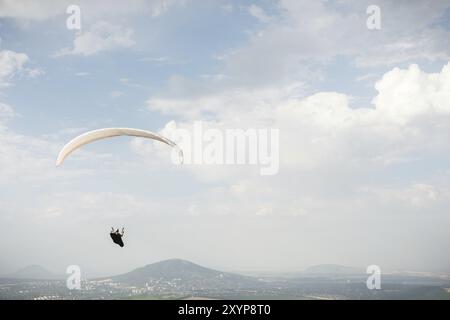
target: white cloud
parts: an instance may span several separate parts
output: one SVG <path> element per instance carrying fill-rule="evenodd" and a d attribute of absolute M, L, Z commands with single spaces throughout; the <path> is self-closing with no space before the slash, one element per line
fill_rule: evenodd
<path fill-rule="evenodd" d="M 13 110 L 10 106 L 3 103 L 0 103 L 0 126 L 4 125 L 7 121 L 14 117 L 15 114 Z"/>
<path fill-rule="evenodd" d="M 264 124 L 280 128 L 282 135 L 293 142 L 297 145 L 302 144 L 302 150 L 309 150 L 314 152 L 297 152 L 302 158 L 309 157 L 315 163 L 318 159 L 312 158 L 316 151 L 324 155 L 324 159 L 329 159 L 327 152 L 347 152 L 349 147 L 362 149 L 358 152 L 346 155 L 341 157 L 372 154 L 373 160 L 382 154 L 404 150 L 407 145 L 418 146 L 417 139 L 426 139 L 420 134 L 445 133 L 450 113 L 450 63 L 442 68 L 441 72 L 429 74 L 419 69 L 418 65 L 412 65 L 407 69 L 396 68 L 386 73 L 374 86 L 378 93 L 373 100 L 374 107 L 354 108 L 350 107 L 351 96 L 334 92 L 320 92 L 304 98 L 299 98 L 302 92 L 300 86 L 294 84 L 283 89 L 226 90 L 216 93 L 183 98 L 155 97 L 147 101 L 149 109 L 182 116 L 188 119 L 196 119 L 212 114 L 216 115 L 210 125 L 228 126 L 239 125 L 260 126 Z M 300 160 L 296 157 L 286 157 L 294 162 Z M 440 125 L 433 128 L 432 123 Z M 388 149 L 383 151 L 383 145 Z"/>
<path fill-rule="evenodd" d="M 142 201 L 131 194 L 107 192 L 60 192 L 49 195 L 45 195 L 39 199 L 39 210 L 35 210 L 33 214 L 35 219 L 46 219 L 65 218 L 72 221 L 83 221 L 92 219 L 94 214 L 96 219 L 115 219 L 148 214 L 152 207 L 150 203 Z"/>
<path fill-rule="evenodd" d="M 266 14 L 262 8 L 256 5 L 253 4 L 248 7 L 249 14 L 256 18 L 260 21 L 265 23 L 270 21 L 270 17 Z"/>
<path fill-rule="evenodd" d="M 120 78 L 119 81 L 122 85 L 130 87 L 139 88 L 143 88 L 144 86 L 142 84 L 136 83 L 133 79 L 122 77 L 124 78 Z"/>
<path fill-rule="evenodd" d="M 169 8 L 175 5 L 183 5 L 188 1 L 186 0 L 157 0 L 150 4 L 150 12 L 152 16 L 159 16 L 169 10 Z"/>
<path fill-rule="evenodd" d="M 233 12 L 234 7 L 232 3 L 228 3 L 221 5 L 221 9 L 225 14 L 229 14 Z"/>
<path fill-rule="evenodd" d="M 14 118 L 16 114 L 12 107 L 0 102 L 0 185 L 4 186 L 12 190 L 18 186 L 22 186 L 21 189 L 26 189 L 24 185 L 31 188 L 42 183 L 61 181 L 61 179 L 72 178 L 92 173 L 88 170 L 82 169 L 70 169 L 62 171 L 55 170 L 55 158 L 62 144 L 59 140 L 55 140 L 54 137 L 45 137 L 25 135 L 11 130 L 10 123 Z"/>
<path fill-rule="evenodd" d="M 304 87 L 299 83 L 294 83 L 281 87 L 276 86 L 267 88 L 246 89 L 235 88 L 221 90 L 211 90 L 207 87 L 198 87 L 187 79 L 180 77 L 172 77 L 169 84 L 168 93 L 160 96 L 155 96 L 147 100 L 147 105 L 150 110 L 172 115 L 180 115 L 190 119 L 198 119 L 199 117 L 210 116 L 221 119 L 228 118 L 244 118 L 251 117 L 253 113 L 265 115 L 268 119 L 273 112 L 274 107 L 282 101 L 289 98 L 302 96 Z M 207 93 L 202 95 L 202 91 Z"/>
<path fill-rule="evenodd" d="M 29 78 L 36 78 L 45 74 L 45 73 L 46 72 L 39 68 L 26 68 L 26 73 Z"/>
<path fill-rule="evenodd" d="M 414 184 L 401 188 L 368 188 L 363 191 L 370 196 L 374 196 L 376 201 L 380 202 L 384 205 L 399 205 L 404 206 L 408 209 L 429 209 L 438 202 L 443 200 L 447 202 L 450 200 L 448 193 L 440 191 L 436 186 L 424 183 L 414 183 Z"/>
<path fill-rule="evenodd" d="M 115 91 L 110 92 L 110 96 L 113 98 L 118 98 L 124 95 L 124 92 L 115 90 Z"/>
<path fill-rule="evenodd" d="M 378 93 L 374 100 L 374 108 L 350 108 L 348 96 L 337 93 L 319 93 L 298 101 L 293 101 L 278 108 L 275 123 L 281 130 L 286 143 L 296 145 L 295 149 L 285 148 L 288 153 L 284 159 L 288 159 L 291 164 L 302 163 L 308 167 L 317 167 L 326 164 L 334 163 L 367 165 L 374 164 L 387 165 L 425 156 L 422 152 L 444 154 L 448 149 L 445 142 L 448 137 L 450 109 L 449 88 L 450 64 L 446 64 L 440 73 L 427 74 L 414 65 L 405 70 L 395 69 L 387 73 L 374 85 Z"/>
<path fill-rule="evenodd" d="M 262 28 L 250 33 L 248 43 L 239 48 L 233 48 L 224 54 L 225 69 L 221 72 L 241 86 L 251 87 L 310 80 L 307 67 L 321 68 L 338 56 L 351 59 L 360 68 L 390 67 L 406 62 L 411 63 L 422 59 L 430 61 L 448 61 L 450 57 L 450 46 L 447 40 L 450 36 L 450 32 L 437 22 L 445 13 L 449 6 L 448 1 L 435 1 L 429 4 L 425 2 L 416 2 L 412 5 L 389 1 L 380 1 L 376 4 L 381 7 L 382 23 L 382 30 L 369 30 L 366 26 L 367 13 L 366 9 L 371 1 L 358 1 L 340 2 L 283 0 L 276 3 L 276 15 L 270 17 L 273 21 Z M 249 8 L 253 15 L 263 20 L 268 19 L 261 9 L 254 6 Z M 411 21 L 416 21 L 412 26 Z"/>
<path fill-rule="evenodd" d="M 164 13 L 173 6 L 178 5 L 183 5 L 185 1 L 165 0 L 131 0 L 124 2 L 117 1 L 113 2 L 106 0 L 91 1 L 87 0 L 79 0 L 75 3 L 70 0 L 55 1 L 51 0 L 42 0 L 38 2 L 31 0 L 0 0 L 0 17 L 5 17 L 28 21 L 43 21 L 61 15 L 66 15 L 66 8 L 70 5 L 75 4 L 80 6 L 82 18 L 92 21 L 107 17 L 112 18 L 121 15 L 134 15 L 143 13 L 155 17 Z"/>
<path fill-rule="evenodd" d="M 75 76 L 79 76 L 81 77 L 90 75 L 90 73 L 88 72 L 77 72 L 76 71 Z"/>
<path fill-rule="evenodd" d="M 13 51 L 7 50 L 2 50 L 0 53 L 0 87 L 6 87 L 11 85 L 10 80 L 17 74 L 23 71 L 25 65 L 29 60 L 28 56 L 23 53 L 17 53 Z"/>
<path fill-rule="evenodd" d="M 176 65 L 185 64 L 187 61 L 180 60 L 176 59 L 166 56 L 163 56 L 159 57 L 145 57 L 139 60 L 141 61 L 148 62 L 153 64 L 157 66 L 163 66 Z"/>
<path fill-rule="evenodd" d="M 47 19 L 58 14 L 66 13 L 65 12 L 66 5 L 62 2 L 57 3 L 56 1 L 46 0 L 37 2 L 32 0 L 21 0 L 17 1 L 13 0 L 2 0 L 0 3 L 0 17 L 4 17 L 29 20 L 36 20 L 38 21 Z"/>
<path fill-rule="evenodd" d="M 212 112 L 215 116 L 209 121 L 203 122 L 205 128 L 252 128 L 267 127 L 280 129 L 280 174 L 269 179 L 258 175 L 258 171 L 247 167 L 211 165 L 207 166 L 184 165 L 183 170 L 188 170 L 197 181 L 223 186 L 205 191 L 192 197 L 193 212 L 198 215 L 223 213 L 245 215 L 255 215 L 259 217 L 286 216 L 305 218 L 316 215 L 339 215 L 358 210 L 367 212 L 384 205 L 382 216 L 388 216 L 397 211 L 425 210 L 432 209 L 439 214 L 442 207 L 433 207 L 439 194 L 450 191 L 450 186 L 435 180 L 440 170 L 444 171 L 445 167 L 426 165 L 436 159 L 448 159 L 450 131 L 450 62 L 437 73 L 425 73 L 415 64 L 406 69 L 395 68 L 385 74 L 375 85 L 377 92 L 372 107 L 354 108 L 350 106 L 351 97 L 338 92 L 321 92 L 305 97 L 299 97 L 298 87 L 294 85 L 282 90 L 257 89 L 248 91 L 226 90 L 212 94 L 178 97 L 151 98 L 148 108 L 184 117 L 185 121 L 168 123 L 161 133 L 169 137 L 176 127 L 191 130 L 193 121 L 206 117 Z M 141 141 L 141 145 L 135 144 L 133 150 L 150 159 L 156 156 L 169 159 L 167 154 L 159 153 L 159 148 Z M 392 176 L 406 165 L 418 166 L 423 169 L 409 172 L 408 176 L 394 183 Z"/>
<path fill-rule="evenodd" d="M 402 70 L 397 68 L 385 74 L 375 87 L 379 93 L 374 101 L 379 112 L 391 120 L 403 123 L 410 121 L 417 117 L 430 115 L 438 117 L 450 114 L 450 63 L 444 67 L 440 73 L 432 74 L 428 74 L 420 70 L 417 65 L 412 65 L 406 70 Z"/>
<path fill-rule="evenodd" d="M 76 55 L 88 56 L 97 54 L 99 52 L 111 50 L 117 48 L 124 48 L 133 46 L 135 43 L 133 39 L 133 30 L 102 21 L 94 24 L 90 30 L 76 35 L 74 41 L 73 48 L 65 48 L 59 51 L 55 56 Z"/>

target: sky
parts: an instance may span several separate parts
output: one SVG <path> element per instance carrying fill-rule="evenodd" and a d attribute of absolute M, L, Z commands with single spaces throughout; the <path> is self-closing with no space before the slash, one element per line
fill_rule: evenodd
<path fill-rule="evenodd" d="M 215 269 L 238 271 L 299 271 L 316 264 L 337 264 L 364 267 L 375 264 L 383 270 L 450 271 L 450 232 L 450 143 L 450 1 L 264 1 L 193 0 L 67 1 L 0 0 L 0 275 L 36 263 L 61 274 L 70 265 L 79 265 L 87 276 L 118 274 L 167 258 L 183 258 Z M 258 165 L 173 165 L 168 148 L 140 138 L 118 138 L 89 145 L 73 154 L 62 167 L 54 167 L 58 152 L 69 140 L 86 131 L 107 127 L 130 127 L 150 130 L 169 136 L 178 128 L 190 129 L 200 120 L 206 129 L 279 129 L 279 171 L 274 175 L 261 175 Z M 108 234 L 111 227 L 126 227 L 125 248 L 112 245 Z M 79 6 L 81 30 L 67 28 L 69 5 Z M 375 4 L 379 10 L 379 28 L 368 28 L 368 7 Z"/>

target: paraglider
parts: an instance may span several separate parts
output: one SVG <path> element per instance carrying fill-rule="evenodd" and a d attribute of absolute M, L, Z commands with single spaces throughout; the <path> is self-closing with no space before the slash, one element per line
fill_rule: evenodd
<path fill-rule="evenodd" d="M 88 144 L 98 140 L 121 136 L 130 136 L 146 138 L 159 141 L 177 149 L 180 159 L 181 164 L 183 161 L 183 152 L 174 142 L 158 134 L 150 131 L 128 128 L 105 128 L 88 132 L 78 136 L 65 145 L 59 154 L 56 162 L 56 166 L 61 166 L 67 157 L 76 150 Z M 121 247 L 125 247 L 122 238 L 124 234 L 124 228 L 122 228 L 122 233 L 120 233 L 118 228 L 115 232 L 113 227 L 110 234 L 110 236 L 114 243 L 119 245 Z"/>
<path fill-rule="evenodd" d="M 115 232 L 113 226 L 112 229 L 110 233 L 110 236 L 115 244 L 117 244 L 121 247 L 124 247 L 124 244 L 122 238 L 124 234 L 124 228 L 122 228 L 122 233 L 119 232 L 119 230 L 118 228 Z"/>

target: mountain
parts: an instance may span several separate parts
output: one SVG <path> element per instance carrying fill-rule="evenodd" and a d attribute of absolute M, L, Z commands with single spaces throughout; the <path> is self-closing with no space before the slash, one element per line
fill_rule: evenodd
<path fill-rule="evenodd" d="M 52 272 L 41 266 L 37 265 L 30 265 L 11 274 L 4 276 L 5 278 L 18 279 L 41 280 L 58 280 L 66 278 L 64 275 L 60 275 Z"/>
<path fill-rule="evenodd" d="M 115 282 L 138 286 L 154 285 L 163 286 L 170 286 L 178 288 L 188 288 L 189 290 L 222 289 L 231 289 L 253 287 L 258 284 L 258 280 L 254 278 L 210 269 L 185 260 L 177 259 L 170 259 L 145 266 L 134 270 L 128 273 L 112 277 L 111 279 Z"/>
<path fill-rule="evenodd" d="M 312 275 L 360 275 L 365 274 L 365 270 L 362 268 L 352 267 L 339 265 L 329 264 L 321 264 L 323 265 L 318 265 L 307 268 L 303 273 L 305 274 Z"/>

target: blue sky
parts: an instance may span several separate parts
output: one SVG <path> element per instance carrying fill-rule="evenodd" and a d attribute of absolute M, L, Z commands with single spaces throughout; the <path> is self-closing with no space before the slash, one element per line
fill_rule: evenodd
<path fill-rule="evenodd" d="M 372 2 L 358 1 L 147 1 L 112 2 L 108 1 L 22 1 L 0 1 L 0 184 L 2 188 L 0 220 L 6 231 L 2 234 L 0 274 L 35 262 L 60 271 L 70 264 L 80 264 L 91 274 L 99 275 L 122 272 L 160 259 L 179 257 L 221 269 L 293 271 L 324 262 L 362 266 L 377 264 L 383 269 L 450 271 L 450 261 L 441 251 L 450 243 L 448 207 L 450 200 L 449 168 L 450 90 L 450 3 L 446 1 L 378 2 L 381 12 L 381 30 L 368 30 L 366 8 Z M 137 139 L 120 138 L 113 142 L 98 142 L 69 159 L 64 167 L 56 169 L 53 163 L 60 148 L 70 139 L 87 130 L 114 126 L 139 128 L 169 133 L 174 123 L 180 128 L 191 128 L 194 121 L 204 121 L 207 128 L 246 128 L 272 127 L 280 130 L 280 172 L 277 176 L 260 177 L 258 168 L 231 166 L 174 166 L 165 160 L 169 152 Z M 122 260 L 113 266 L 106 262 L 118 254 L 104 236 L 112 224 L 130 229 Z M 68 30 L 66 7 L 71 4 L 80 6 L 82 30 Z M 41 240 L 39 245 L 32 239 L 38 228 Z M 17 242 L 14 248 L 8 247 L 8 238 Z"/>
<path fill-rule="evenodd" d="M 130 126 L 142 125 L 161 126 L 167 121 L 158 114 L 151 114 L 143 111 L 146 99 L 163 88 L 170 77 L 175 74 L 190 77 L 197 77 L 202 74 L 217 70 L 220 66 L 214 56 L 245 42 L 246 35 L 242 30 L 256 28 L 257 22 L 250 19 L 245 11 L 232 14 L 225 13 L 219 6 L 198 4 L 174 7 L 161 17 L 136 16 L 125 18 L 127 27 L 132 27 L 134 31 L 133 38 L 136 44 L 130 48 L 119 48 L 84 59 L 77 56 L 71 57 L 51 58 L 62 47 L 69 47 L 75 32 L 64 28 L 68 15 L 62 15 L 22 28 L 13 20 L 7 18 L 3 24 L 2 43 L 3 47 L 20 52 L 33 52 L 31 62 L 46 72 L 41 77 L 24 82 L 22 88 L 12 88 L 8 93 L 9 100 L 19 112 L 25 109 L 34 123 L 35 117 L 48 129 L 53 130 L 67 126 L 89 125 L 89 121 L 110 121 L 114 124 Z M 113 99 L 110 94 L 115 91 L 123 92 L 123 96 Z M 36 130 L 35 126 L 26 123 L 23 130 Z M 29 101 L 38 101 L 34 108 L 29 108 Z M 122 83 L 120 79 L 129 79 L 130 85 Z M 30 95 L 22 95 L 25 89 Z M 81 73 L 88 75 L 76 76 Z M 40 127 L 38 133 L 43 133 Z"/>

